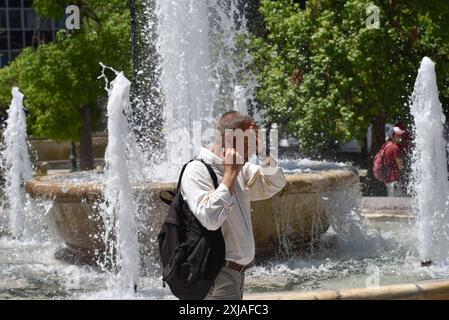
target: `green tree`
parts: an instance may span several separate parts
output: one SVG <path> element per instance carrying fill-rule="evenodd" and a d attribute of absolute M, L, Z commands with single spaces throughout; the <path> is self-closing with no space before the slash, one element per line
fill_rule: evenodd
<path fill-rule="evenodd" d="M 268 118 L 280 124 L 285 131 L 296 135 L 303 151 L 322 152 L 328 149 L 332 140 L 345 142 L 354 137 L 364 144 L 368 127 L 373 124 L 374 138 L 371 154 L 375 154 L 384 141 L 385 122 L 408 118 L 407 102 L 412 90 L 420 60 L 426 55 L 432 58 L 437 64 L 437 71 L 442 100 L 447 102 L 449 98 L 449 54 L 448 35 L 449 7 L 446 1 L 403 0 L 377 1 L 355 0 L 317 0 L 303 1 L 281 0 L 277 1 L 261 0 L 260 11 L 264 18 L 267 35 L 254 39 L 255 66 L 258 70 L 260 86 L 257 97 L 260 104 L 267 108 Z M 380 9 L 380 28 L 366 28 L 367 13 L 366 9 L 371 2 Z"/>
<path fill-rule="evenodd" d="M 37 49 L 27 48 L 7 67 L 0 70 L 0 102 L 4 106 L 9 103 L 11 85 L 18 85 L 26 97 L 25 105 L 29 115 L 29 124 L 32 133 L 37 136 L 45 136 L 60 140 L 72 139 L 80 141 L 80 169 L 88 170 L 93 168 L 92 140 L 91 131 L 96 128 L 101 110 L 101 104 L 105 97 L 104 80 L 98 79 L 101 74 L 101 62 L 115 69 L 120 70 L 131 76 L 130 18 L 127 1 L 117 0 L 82 0 L 74 1 L 34 0 L 33 5 L 41 16 L 59 19 L 64 17 L 66 6 L 73 3 L 79 6 L 81 14 L 81 28 L 77 30 L 60 30 L 54 42 L 40 45 Z"/>

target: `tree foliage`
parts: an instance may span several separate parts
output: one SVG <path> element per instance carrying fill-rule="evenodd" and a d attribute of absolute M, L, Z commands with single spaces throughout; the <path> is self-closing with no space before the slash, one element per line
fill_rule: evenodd
<path fill-rule="evenodd" d="M 284 131 L 292 133 L 298 138 L 302 149 L 306 151 L 327 149 L 333 139 L 343 142 L 355 137 L 364 142 L 368 127 L 376 116 L 383 115 L 390 121 L 407 118 L 408 110 L 407 105 L 421 59 L 427 55 L 436 62 L 441 99 L 446 107 L 449 100 L 449 6 L 445 0 L 430 1 L 418 0 L 411 1 L 399 0 L 384 1 L 348 0 L 307 0 L 305 8 L 291 0 L 261 0 L 260 11 L 264 18 L 267 35 L 253 39 L 255 63 L 259 76 L 258 102 L 266 108 L 268 118 L 279 123 Z M 380 8 L 380 27 L 371 29 L 366 27 L 367 14 L 366 9 L 371 2 Z"/>
<path fill-rule="evenodd" d="M 100 111 L 100 102 L 106 95 L 104 88 L 104 80 L 98 79 L 102 71 L 99 62 L 129 74 L 131 70 L 131 60 L 129 14 L 126 1 L 114 0 L 84 0 L 74 1 L 34 0 L 33 5 L 41 16 L 59 19 L 64 16 L 66 6 L 74 3 L 80 6 L 82 21 L 80 30 L 60 30 L 57 35 L 57 39 L 53 42 L 41 45 L 37 49 L 27 48 L 8 66 L 0 70 L 0 105 L 4 108 L 9 104 L 11 85 L 17 85 L 26 97 L 25 103 L 28 114 L 29 124 L 32 133 L 37 136 L 43 136 L 59 139 L 79 139 L 80 129 L 83 125 L 80 110 L 81 106 L 88 106 L 95 120 Z"/>

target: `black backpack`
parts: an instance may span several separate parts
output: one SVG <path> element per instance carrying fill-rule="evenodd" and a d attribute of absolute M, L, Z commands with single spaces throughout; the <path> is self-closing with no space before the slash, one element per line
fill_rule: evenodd
<path fill-rule="evenodd" d="M 162 265 L 162 272 L 164 284 L 168 284 L 173 294 L 181 300 L 200 300 L 206 296 L 216 277 L 225 263 L 225 245 L 223 236 L 220 228 L 214 231 L 207 230 L 197 219 L 191 211 L 182 196 L 180 191 L 181 181 L 187 162 L 182 169 L 178 181 L 176 192 L 169 192 L 171 199 L 164 198 L 162 191 L 160 195 L 161 200 L 170 205 L 169 211 L 165 219 L 158 236 L 159 248 Z M 214 187 L 218 187 L 217 176 L 211 167 L 202 160 L 200 160 L 207 168 L 213 181 Z"/>

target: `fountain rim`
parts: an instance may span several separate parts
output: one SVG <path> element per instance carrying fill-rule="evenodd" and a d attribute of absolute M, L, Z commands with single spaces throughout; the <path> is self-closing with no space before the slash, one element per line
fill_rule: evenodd
<path fill-rule="evenodd" d="M 98 200 L 102 197 L 104 186 L 101 182 L 90 181 L 81 183 L 77 182 L 68 182 L 54 179 L 56 178 L 66 177 L 68 178 L 73 177 L 77 173 L 69 173 L 56 175 L 35 177 L 25 183 L 25 189 L 32 198 L 36 198 L 52 200 L 59 202 L 79 202 L 82 200 L 90 202 Z M 336 169 L 316 172 L 310 172 L 286 175 L 287 186 L 281 192 L 282 194 L 313 193 L 326 192 L 339 190 L 339 187 L 355 185 L 359 183 L 359 176 L 351 170 Z M 173 190 L 177 187 L 175 182 L 165 182 L 155 181 L 138 185 L 136 184 L 132 187 L 137 190 L 152 192 L 159 192 L 165 190 Z"/>
<path fill-rule="evenodd" d="M 449 299 L 449 279 L 439 279 L 437 280 L 429 280 L 423 281 L 402 283 L 368 288 L 349 288 L 324 290 L 300 291 L 282 292 L 260 293 L 250 293 L 245 295 L 244 300 L 379 300 L 402 299 Z"/>

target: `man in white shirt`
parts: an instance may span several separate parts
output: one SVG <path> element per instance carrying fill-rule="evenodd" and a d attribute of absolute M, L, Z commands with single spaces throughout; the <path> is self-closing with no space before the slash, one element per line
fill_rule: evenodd
<path fill-rule="evenodd" d="M 221 228 L 226 246 L 225 265 L 218 275 L 205 299 L 243 299 L 244 270 L 254 260 L 255 246 L 251 218 L 250 201 L 268 199 L 283 189 L 286 183 L 282 170 L 271 156 L 266 156 L 261 141 L 260 137 L 257 133 L 257 126 L 252 118 L 235 111 L 224 113 L 219 119 L 217 125 L 217 130 L 221 139 L 217 139 L 209 148 L 202 147 L 198 157 L 211 166 L 218 177 L 219 187 L 215 189 L 210 175 L 205 166 L 199 161 L 193 161 L 187 165 L 181 183 L 181 192 L 190 209 L 204 227 L 211 231 Z M 240 145 L 245 149 L 239 153 L 236 149 L 240 150 L 235 140 L 235 132 L 255 133 L 258 143 L 256 148 L 251 148 L 248 142 L 251 139 L 245 139 L 245 143 Z M 252 150 L 257 148 L 259 158 L 262 162 L 260 166 L 248 163 L 248 160 L 256 150 Z M 231 140 L 231 144 L 222 142 Z"/>

